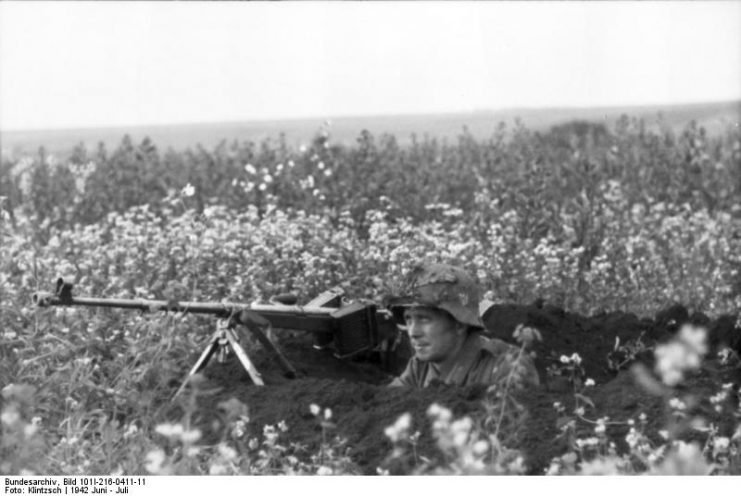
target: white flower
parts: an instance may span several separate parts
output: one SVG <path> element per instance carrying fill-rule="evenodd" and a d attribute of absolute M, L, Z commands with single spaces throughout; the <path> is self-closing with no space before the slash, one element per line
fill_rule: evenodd
<path fill-rule="evenodd" d="M 18 412 L 14 410 L 4 410 L 0 416 L 0 419 L 2 423 L 8 426 L 12 426 L 20 420 L 20 416 Z"/>
<path fill-rule="evenodd" d="M 428 408 L 427 413 L 428 415 L 433 416 L 438 416 L 440 413 L 443 407 L 436 403 L 432 403 Z"/>
<path fill-rule="evenodd" d="M 411 426 L 411 421 L 412 419 L 410 413 L 405 413 L 400 416 L 392 426 L 387 427 L 384 431 L 385 435 L 390 438 L 391 442 L 397 442 L 406 436 L 408 431 Z"/>
<path fill-rule="evenodd" d="M 721 391 L 715 395 L 711 396 L 710 399 L 711 403 L 716 404 L 722 403 L 722 402 L 726 400 L 727 396 L 727 391 L 723 390 Z"/>
<path fill-rule="evenodd" d="M 691 461 L 695 460 L 700 459 L 702 455 L 700 450 L 696 443 L 687 443 L 683 441 L 678 441 L 676 445 L 677 449 L 677 454 L 680 459 L 684 461 Z"/>
<path fill-rule="evenodd" d="M 160 472 L 163 464 L 165 460 L 165 454 L 163 450 L 157 449 L 147 453 L 146 458 L 145 468 L 148 472 L 156 474 Z"/>
<path fill-rule="evenodd" d="M 466 431 L 457 431 L 459 432 L 454 432 L 453 437 L 453 445 L 459 447 L 463 447 L 467 442 L 470 434 Z"/>
<path fill-rule="evenodd" d="M 629 432 L 626 436 L 625 439 L 627 443 L 631 449 L 635 448 L 637 445 L 639 440 L 639 436 L 634 428 L 631 428 Z"/>
<path fill-rule="evenodd" d="M 195 188 L 189 182 L 182 190 L 181 192 L 183 196 L 188 197 L 189 197 L 193 196 L 195 192 Z"/>
<path fill-rule="evenodd" d="M 328 421 L 329 420 L 332 418 L 332 413 L 331 409 L 327 408 L 324 411 L 324 419 Z"/>
<path fill-rule="evenodd" d="M 320 466 L 317 470 L 316 474 L 319 475 L 332 475 L 333 473 L 332 469 L 329 467 L 324 466 Z"/>
<path fill-rule="evenodd" d="M 699 355 L 703 355 L 707 353 L 707 346 L 706 342 L 707 332 L 706 328 L 699 326 L 694 326 L 689 324 L 685 324 L 679 329 L 678 338 L 692 350 Z"/>
<path fill-rule="evenodd" d="M 185 431 L 180 435 L 182 442 L 188 444 L 193 443 L 199 440 L 201 436 L 201 432 L 197 429 Z"/>
<path fill-rule="evenodd" d="M 261 191 L 265 191 L 267 189 L 267 185 L 265 183 L 261 183 L 258 188 Z"/>
<path fill-rule="evenodd" d="M 403 413 L 397 420 L 395 424 L 396 428 L 407 430 L 411 427 L 412 419 L 411 415 L 407 412 Z"/>
<path fill-rule="evenodd" d="M 385 427 L 384 433 L 393 443 L 398 442 L 402 437 L 403 432 L 397 429 L 395 425 Z"/>
<path fill-rule="evenodd" d="M 83 357 L 75 359 L 75 363 L 77 363 L 84 366 L 87 365 L 92 362 L 92 359 L 93 358 L 85 356 L 87 357 Z"/>
<path fill-rule="evenodd" d="M 127 439 L 134 436 L 135 435 L 139 432 L 137 425 L 132 423 L 128 427 L 126 431 L 125 431 L 123 435 L 124 439 Z"/>
<path fill-rule="evenodd" d="M 224 443 L 222 443 L 217 446 L 218 451 L 222 458 L 226 460 L 233 460 L 237 458 L 237 454 L 236 450 L 229 446 Z"/>
<path fill-rule="evenodd" d="M 231 433 L 233 437 L 239 438 L 245 435 L 247 422 L 242 418 L 236 420 L 233 424 Z"/>
<path fill-rule="evenodd" d="M 699 357 L 690 351 L 689 348 L 679 341 L 671 341 L 673 342 L 658 346 L 655 351 L 656 361 L 656 371 L 661 377 L 663 382 L 669 386 L 673 386 L 679 383 L 683 377 L 683 371 L 699 365 Z"/>
<path fill-rule="evenodd" d="M 263 181 L 266 183 L 271 183 L 273 180 L 272 176 L 269 174 L 265 174 L 263 178 Z"/>
<path fill-rule="evenodd" d="M 465 417 L 452 423 L 450 429 L 453 434 L 454 444 L 457 446 L 463 446 L 467 442 L 472 426 L 472 421 L 470 417 Z"/>
<path fill-rule="evenodd" d="M 325 164 L 321 161 L 317 164 L 317 166 L 319 170 L 323 170 L 325 168 Z"/>
<path fill-rule="evenodd" d="M 314 404 L 311 404 L 309 408 L 311 413 L 316 416 L 320 414 L 321 409 L 318 405 Z"/>
<path fill-rule="evenodd" d="M 473 444 L 473 452 L 478 456 L 482 456 L 486 454 L 488 452 L 489 448 L 489 443 L 484 440 L 480 440 Z"/>
<path fill-rule="evenodd" d="M 599 439 L 595 437 L 592 437 L 581 440 L 577 440 L 577 444 L 580 441 L 582 441 L 582 446 L 589 447 L 595 447 L 599 445 Z"/>
<path fill-rule="evenodd" d="M 452 413 L 448 408 L 443 407 L 436 403 L 434 403 L 428 408 L 427 413 L 428 415 L 436 418 L 444 422 L 448 422 L 452 417 Z"/>
<path fill-rule="evenodd" d="M 245 165 L 245 171 L 250 174 L 252 175 L 256 175 L 257 174 L 257 170 L 256 169 L 252 164 L 249 163 Z"/>
<path fill-rule="evenodd" d="M 184 430 L 182 424 L 177 424 L 163 423 L 165 424 L 160 424 L 155 427 L 155 432 L 169 438 L 179 437 L 183 434 Z"/>
<path fill-rule="evenodd" d="M 38 430 L 38 425 L 32 424 L 28 424 L 24 426 L 24 437 L 29 438 L 33 437 Z"/>
<path fill-rule="evenodd" d="M 331 169 L 327 169 L 324 171 L 324 175 L 327 177 L 331 177 L 332 176 L 332 172 Z"/>
<path fill-rule="evenodd" d="M 552 461 L 548 469 L 547 470 L 546 475 L 559 475 L 561 471 L 560 464 L 556 461 Z"/>
<path fill-rule="evenodd" d="M 582 360 L 579 354 L 577 353 L 573 353 L 571 357 L 571 362 L 572 360 L 575 365 L 580 365 L 582 361 Z"/>
<path fill-rule="evenodd" d="M 592 379 L 591 378 L 587 378 L 585 382 L 585 386 L 588 387 L 596 386 L 595 385 L 595 381 Z"/>
<path fill-rule="evenodd" d="M 597 420 L 597 424 L 594 429 L 594 430 L 596 434 L 604 434 L 606 431 L 605 419 L 599 419 Z"/>
<path fill-rule="evenodd" d="M 568 364 L 570 361 L 569 357 L 565 356 L 566 355 L 561 355 L 560 360 L 560 362 L 564 364 Z"/>
<path fill-rule="evenodd" d="M 724 451 L 728 449 L 730 444 L 730 442 L 729 438 L 725 437 L 718 437 L 714 439 L 713 444 L 716 450 L 720 451 Z"/>

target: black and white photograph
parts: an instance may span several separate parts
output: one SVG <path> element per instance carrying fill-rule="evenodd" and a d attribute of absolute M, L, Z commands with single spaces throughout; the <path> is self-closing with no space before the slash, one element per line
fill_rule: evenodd
<path fill-rule="evenodd" d="M 358 491 L 355 477 L 338 489 L 325 478 L 284 476 L 361 476 L 383 491 L 402 479 L 401 489 L 422 491 L 520 491 L 534 479 L 537 491 L 575 492 L 580 478 L 543 476 L 706 476 L 693 484 L 659 478 L 673 491 L 707 490 L 741 471 L 741 1 L 530 1 L 285 1 L 1 1 L 0 6 L 0 467 L 5 494 L 155 494 L 214 491 Z M 486 489 L 487 480 L 433 478 L 428 475 L 520 475 Z M 621 478 L 618 486 L 593 483 L 590 493 L 610 491 L 639 478 Z M 635 490 L 665 490 L 642 481 Z"/>

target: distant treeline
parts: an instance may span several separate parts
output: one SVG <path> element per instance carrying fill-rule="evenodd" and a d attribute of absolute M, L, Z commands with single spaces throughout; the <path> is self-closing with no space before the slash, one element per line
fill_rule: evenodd
<path fill-rule="evenodd" d="M 731 126 L 723 133 L 709 137 L 702 127 L 690 122 L 680 134 L 671 129 L 649 130 L 641 120 L 622 117 L 611 130 L 599 124 L 577 121 L 551 128 L 548 132 L 535 133 L 521 126 L 509 129 L 500 124 L 488 139 L 477 139 L 464 128 L 455 141 L 413 137 L 410 144 L 401 146 L 394 135 L 376 136 L 364 130 L 352 146 L 334 144 L 328 130 L 319 130 L 309 146 L 294 148 L 282 137 L 256 142 L 222 142 L 211 150 L 200 147 L 180 152 L 162 151 L 148 138 L 137 144 L 125 135 L 117 148 L 109 151 L 101 144 L 94 151 L 78 145 L 69 159 L 58 163 L 41 148 L 36 156 L 13 162 L 4 160 L 0 169 L 0 197 L 10 223 L 28 222 L 40 233 L 98 221 L 110 213 L 146 203 L 155 209 L 167 198 L 172 199 L 190 184 L 188 203 L 199 211 L 216 204 L 239 210 L 255 206 L 262 212 L 269 208 L 320 214 L 335 219 L 350 216 L 362 232 L 368 210 L 384 210 L 391 216 L 425 221 L 440 212 L 433 207 L 442 204 L 463 210 L 465 219 L 486 224 L 497 211 L 518 211 L 523 223 L 521 232 L 534 237 L 557 234 L 562 217 L 595 207 L 594 196 L 617 184 L 628 208 L 637 203 L 688 203 L 694 208 L 731 210 L 741 197 L 741 130 Z"/>

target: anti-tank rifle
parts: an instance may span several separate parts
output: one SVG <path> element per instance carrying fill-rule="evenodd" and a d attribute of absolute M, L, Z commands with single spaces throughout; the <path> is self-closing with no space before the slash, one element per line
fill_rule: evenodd
<path fill-rule="evenodd" d="M 296 371 L 280 350 L 269 338 L 265 331 L 274 328 L 288 329 L 313 333 L 315 347 L 331 350 L 335 356 L 342 359 L 373 351 L 381 353 L 385 368 L 390 368 L 397 353 L 400 335 L 392 315 L 370 302 L 362 301 L 348 302 L 343 297 L 344 293 L 341 288 L 335 288 L 323 293 L 305 305 L 296 305 L 297 298 L 292 294 L 272 298 L 270 304 L 260 304 L 196 302 L 185 302 L 169 300 L 88 298 L 72 296 L 73 285 L 60 278 L 56 283 L 56 292 L 37 292 L 32 295 L 32 302 L 39 307 L 62 306 L 78 306 L 116 308 L 143 311 L 162 311 L 186 314 L 199 314 L 212 315 L 218 318 L 217 329 L 203 353 L 176 394 L 180 393 L 190 377 L 200 371 L 217 351 L 220 362 L 224 360 L 230 349 L 234 352 L 255 384 L 264 385 L 262 378 L 239 343 L 239 338 L 233 328 L 239 324 L 245 326 L 265 348 L 271 351 L 288 377 L 296 377 Z"/>

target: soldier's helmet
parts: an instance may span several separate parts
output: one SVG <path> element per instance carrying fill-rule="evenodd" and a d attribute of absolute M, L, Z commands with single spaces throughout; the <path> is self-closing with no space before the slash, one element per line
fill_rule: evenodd
<path fill-rule="evenodd" d="M 403 317 L 404 309 L 413 306 L 424 306 L 444 310 L 459 322 L 476 329 L 485 328 L 479 316 L 479 306 L 480 292 L 477 284 L 464 270 L 447 264 L 423 264 L 412 269 L 403 283 L 400 294 L 386 298 L 385 304 L 392 312 L 398 323 L 403 323 Z"/>

